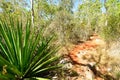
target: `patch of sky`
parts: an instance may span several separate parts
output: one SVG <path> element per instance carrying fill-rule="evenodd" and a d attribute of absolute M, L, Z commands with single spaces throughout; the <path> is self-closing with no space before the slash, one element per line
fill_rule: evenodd
<path fill-rule="evenodd" d="M 102 5 L 101 9 L 102 13 L 106 13 L 106 10 L 105 5 L 104 5 L 106 0 L 100 0 L 100 1 Z"/>
<path fill-rule="evenodd" d="M 0 12 L 2 12 L 2 9 L 0 7 Z"/>
<path fill-rule="evenodd" d="M 81 3 L 82 5 L 82 0 L 75 0 L 74 2 L 74 6 L 72 10 L 74 12 L 78 10 L 78 7 Z"/>
<path fill-rule="evenodd" d="M 48 3 L 53 3 L 51 4 L 58 5 L 59 3 L 59 1 L 57 0 L 47 0 Z"/>
<path fill-rule="evenodd" d="M 101 3 L 104 4 L 106 0 L 100 0 Z"/>
<path fill-rule="evenodd" d="M 102 13 L 106 13 L 106 9 L 104 5 L 101 9 Z"/>

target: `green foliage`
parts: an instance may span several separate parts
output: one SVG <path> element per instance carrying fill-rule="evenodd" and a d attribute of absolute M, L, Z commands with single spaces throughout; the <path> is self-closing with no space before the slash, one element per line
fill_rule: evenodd
<path fill-rule="evenodd" d="M 78 12 L 77 10 L 75 16 L 74 20 L 74 24 L 75 26 L 73 28 L 73 34 L 72 32 L 73 38 L 77 40 L 77 39 L 80 40 L 86 40 L 87 39 L 89 35 L 93 34 L 93 33 L 98 31 L 98 27 L 100 27 L 98 25 L 99 17 L 101 13 L 100 6 L 101 8 L 101 5 L 99 1 L 94 1 L 90 0 L 88 1 L 84 1 L 80 4 L 78 6 Z"/>
<path fill-rule="evenodd" d="M 0 79 L 8 80 L 13 79 L 11 80 L 19 79 L 24 80 L 22 79 L 36 77 L 41 77 L 45 76 L 44 73 L 49 72 L 49 71 L 60 67 L 61 65 L 58 64 L 54 65 L 52 64 L 59 59 L 59 56 L 55 54 L 57 52 L 58 48 L 53 48 L 50 44 L 51 41 L 53 37 L 44 37 L 43 35 L 43 31 L 41 28 L 36 34 L 33 28 L 31 26 L 31 22 L 28 20 L 25 27 L 23 27 L 23 23 L 21 21 L 17 20 L 14 18 L 10 17 L 9 22 L 7 22 L 4 20 L 0 20 L 0 33 L 2 37 L 2 40 L 0 40 L 0 68 L 1 66 L 0 75 Z"/>
<path fill-rule="evenodd" d="M 103 15 L 101 19 L 103 18 L 102 24 L 104 24 L 100 26 L 102 26 L 102 31 L 101 29 L 102 34 L 106 40 L 110 42 L 111 41 L 115 41 L 119 39 L 120 35 L 119 36 L 120 32 L 120 2 L 119 2 L 115 0 L 110 0 L 105 3 L 106 10 L 107 8 L 106 14 Z M 101 22 L 100 23 L 101 25 Z"/>
<path fill-rule="evenodd" d="M 111 15 L 110 17 L 109 15 L 107 22 L 107 26 L 103 26 L 103 33 L 104 37 L 107 41 L 118 40 L 118 39 L 120 36 L 119 37 L 120 32 L 119 28 L 120 29 L 119 23 L 120 25 L 119 19 L 120 21 L 120 16 Z"/>
<path fill-rule="evenodd" d="M 7 13 L 13 12 L 14 11 L 14 7 L 12 6 L 13 4 L 12 3 L 3 1 L 1 7 L 3 10 L 4 11 Z"/>
<path fill-rule="evenodd" d="M 5 59 L 10 63 L 12 67 L 16 67 L 14 73 L 11 69 L 11 68 L 6 71 L 8 72 L 12 71 L 12 74 L 17 75 L 17 77 L 23 77 L 23 74 L 27 72 L 24 71 L 28 68 L 29 64 L 33 65 L 33 61 L 28 59 L 32 57 L 29 55 L 35 55 L 39 49 L 40 45 L 45 45 L 49 46 L 46 44 L 49 43 L 49 38 L 46 39 L 43 35 L 45 36 L 54 34 L 58 36 L 57 37 L 56 41 L 53 42 L 56 44 L 62 44 L 64 47 L 67 43 L 71 42 L 75 43 L 80 42 L 80 40 L 84 41 L 89 38 L 87 37 L 93 33 L 97 33 L 104 37 L 104 38 L 107 42 L 116 41 L 119 39 L 120 35 L 120 0 L 103 0 L 107 2 L 103 2 L 105 3 L 99 2 L 102 0 L 33 0 L 33 12 L 35 31 L 30 27 L 25 27 L 26 25 L 26 16 L 28 16 L 30 20 L 31 16 L 31 12 L 30 5 L 27 1 L 23 0 L 1 0 L 0 3 L 0 7 L 1 13 L 0 11 L 0 16 L 3 21 L 2 22 L 2 26 L 7 26 L 5 27 L 1 27 L 0 30 L 1 51 L 1 57 L 3 57 L 3 62 L 5 57 Z M 7 13 L 8 14 L 15 17 L 19 16 L 18 20 L 19 19 L 22 18 L 21 22 L 18 21 L 11 25 L 11 23 L 8 19 L 4 20 L 6 16 L 7 17 L 8 17 Z M 32 66 L 29 68 L 33 67 L 31 71 L 27 70 L 30 75 L 25 74 L 28 76 L 32 76 L 31 75 L 33 68 L 36 75 L 35 70 L 34 68 L 39 65 L 35 65 L 35 67 Z M 42 51 L 47 54 L 48 53 L 43 51 L 47 50 L 49 54 L 49 49 L 51 52 L 52 47 L 49 47 Z M 1 62 L 2 63 L 1 68 L 0 66 L 2 72 L 3 67 L 7 68 L 6 67 L 6 65 Z M 39 44 L 36 40 L 38 36 L 38 33 L 40 38 Z M 4 79 L 6 79 L 6 77 L 1 73 L 0 76 Z M 34 45 L 38 48 L 37 49 L 33 49 L 35 48 L 29 45 Z M 44 31 L 40 31 L 39 28 L 44 28 Z M 11 73 L 6 75 L 12 78 Z M 107 10 L 103 11 L 103 6 Z M 44 41 L 43 42 L 45 41 L 45 44 L 43 44 L 40 42 Z M 74 7 L 78 8 L 73 11 Z M 6 52 L 3 50 L 1 50 L 5 48 Z M 30 38 L 27 40 L 26 42 L 26 38 Z M 28 60 L 29 62 L 25 64 Z M 25 66 L 27 66 L 23 68 L 24 64 Z M 4 36 L 2 36 L 3 34 L 4 32 Z M 5 35 L 7 36 L 9 37 L 5 37 Z M 78 7 L 76 5 L 78 4 Z M 28 23 L 30 23 L 29 20 Z M 28 56 L 27 57 L 27 58 L 24 57 Z M 32 64 L 30 64 L 31 61 Z M 36 63 L 39 64 L 39 63 L 40 62 Z M 21 28 L 22 25 L 22 30 Z M 20 39 L 18 38 L 21 37 Z M 24 55 L 22 54 L 25 53 Z M 18 73 L 20 74 L 15 74 Z"/>

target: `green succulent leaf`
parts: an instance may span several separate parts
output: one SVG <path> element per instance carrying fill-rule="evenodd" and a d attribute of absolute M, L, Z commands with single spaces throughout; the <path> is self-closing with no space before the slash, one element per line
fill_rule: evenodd
<path fill-rule="evenodd" d="M 9 22 L 7 22 L 4 20 L 0 20 L 0 34 L 1 38 L 0 43 L 0 67 L 2 68 L 6 65 L 8 66 L 4 69 L 7 71 L 7 75 L 2 75 L 2 69 L 0 73 L 0 78 L 7 80 L 11 79 L 11 77 L 14 79 L 22 79 L 36 77 L 40 77 L 40 75 L 39 74 L 43 73 L 41 72 L 46 72 L 61 67 L 61 65 L 57 64 L 58 65 L 53 65 L 54 62 L 58 60 L 60 56 L 56 55 L 57 52 L 59 48 L 57 47 L 55 48 L 51 47 L 51 42 L 53 38 L 53 36 L 48 37 L 44 37 L 43 34 L 43 29 L 38 30 L 37 34 L 34 29 L 31 26 L 31 21 L 29 20 L 28 19 L 25 26 L 23 26 L 22 21 L 17 20 L 11 17 L 10 18 Z M 10 77 L 8 76 L 12 76 Z"/>

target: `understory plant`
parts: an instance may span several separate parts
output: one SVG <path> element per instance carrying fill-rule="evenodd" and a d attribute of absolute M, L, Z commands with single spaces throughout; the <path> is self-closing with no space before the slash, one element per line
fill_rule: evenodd
<path fill-rule="evenodd" d="M 42 80 L 42 78 L 46 75 L 50 73 L 48 72 L 57 68 L 61 67 L 61 65 L 56 63 L 55 65 L 55 63 L 59 58 L 60 56 L 57 54 L 58 48 L 59 47 L 51 46 L 51 41 L 53 38 L 53 36 L 46 37 L 44 36 L 43 35 L 44 30 L 42 29 L 35 31 L 35 28 L 31 26 L 31 21 L 29 20 L 26 21 L 26 24 L 23 24 L 22 21 L 14 19 L 15 18 L 10 18 L 10 19 L 6 21 L 4 18 L 4 20 L 0 20 L 0 80 L 27 80 L 35 78 L 33 79 L 38 79 Z"/>

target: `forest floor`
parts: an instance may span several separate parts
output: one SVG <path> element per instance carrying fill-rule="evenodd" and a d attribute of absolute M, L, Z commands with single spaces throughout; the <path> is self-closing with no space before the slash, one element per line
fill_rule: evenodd
<path fill-rule="evenodd" d="M 84 59 L 83 60 L 81 59 L 82 64 L 79 64 L 75 62 L 70 58 L 68 54 L 69 54 L 65 48 L 61 50 L 63 51 L 61 52 L 63 52 L 66 54 L 62 57 L 64 58 L 60 61 L 66 64 L 64 65 L 63 69 L 63 73 L 61 77 L 61 74 L 59 79 L 54 79 L 57 80 L 116 80 L 113 76 L 111 72 L 111 69 L 108 65 L 107 61 L 103 62 L 101 62 L 97 63 L 97 61 L 93 61 L 92 58 L 87 61 L 87 65 Z M 95 56 L 97 55 L 90 54 L 89 55 L 85 55 L 83 56 L 87 58 L 89 57 L 90 59 L 90 56 Z"/>
<path fill-rule="evenodd" d="M 87 40 L 87 43 L 85 43 L 85 42 L 81 44 L 82 43 L 76 44 L 78 45 L 72 44 L 70 44 L 69 47 L 63 47 L 60 51 L 61 54 L 63 54 L 63 57 L 60 62 L 66 64 L 63 67 L 62 72 L 58 73 L 57 76 L 58 78 L 52 80 L 120 80 L 120 74 L 119 76 L 120 69 L 118 71 L 119 66 L 118 66 L 119 64 L 117 60 L 114 59 L 117 59 L 118 55 L 114 56 L 116 57 L 111 57 L 111 56 L 108 51 L 108 50 L 111 51 L 107 48 L 106 50 L 105 45 L 103 45 L 104 47 L 99 46 L 97 47 L 90 47 L 93 46 L 90 41 L 88 42 Z M 85 46 L 81 48 L 81 47 L 84 43 L 85 45 Z M 117 70 L 115 69 L 115 65 L 117 65 Z M 89 42 L 90 46 L 88 46 L 88 44 Z M 119 73 L 115 73 L 115 71 L 117 72 Z M 117 74 L 117 78 L 116 76 Z"/>

